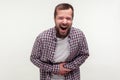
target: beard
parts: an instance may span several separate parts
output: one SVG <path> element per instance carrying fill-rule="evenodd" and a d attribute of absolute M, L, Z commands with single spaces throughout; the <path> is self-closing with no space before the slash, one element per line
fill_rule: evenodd
<path fill-rule="evenodd" d="M 64 38 L 69 34 L 70 28 L 72 26 L 68 25 L 65 25 L 61 24 L 57 26 L 56 27 L 56 32 L 57 30 L 56 36 L 60 38 Z"/>

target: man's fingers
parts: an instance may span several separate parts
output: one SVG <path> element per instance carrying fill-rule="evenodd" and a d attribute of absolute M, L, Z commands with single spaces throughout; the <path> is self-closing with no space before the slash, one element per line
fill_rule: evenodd
<path fill-rule="evenodd" d="M 67 64 L 66 63 L 62 63 L 60 64 L 64 71 L 66 72 L 70 72 L 72 70 L 62 67 L 65 65 L 63 64 Z"/>
<path fill-rule="evenodd" d="M 72 70 L 65 68 L 64 69 L 65 71 L 70 72 Z"/>
<path fill-rule="evenodd" d="M 70 72 L 72 70 L 65 68 L 64 69 L 64 65 L 67 63 L 60 63 L 60 69 L 59 74 L 64 75 Z"/>

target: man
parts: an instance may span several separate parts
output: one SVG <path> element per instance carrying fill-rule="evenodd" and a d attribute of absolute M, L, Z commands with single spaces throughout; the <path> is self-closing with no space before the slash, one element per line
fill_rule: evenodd
<path fill-rule="evenodd" d="M 88 57 L 89 56 L 87 43 L 86 40 L 86 39 L 82 31 L 76 28 L 72 27 L 72 23 L 74 15 L 74 10 L 72 6 L 70 4 L 66 3 L 60 3 L 62 4 L 58 4 L 55 8 L 54 15 L 55 27 L 51 28 L 50 29 L 43 32 L 38 36 L 37 37 L 35 42 L 33 48 L 30 59 L 31 59 L 32 63 L 37 66 L 40 70 L 40 80 L 80 80 L 80 71 L 79 67 L 83 64 Z"/>

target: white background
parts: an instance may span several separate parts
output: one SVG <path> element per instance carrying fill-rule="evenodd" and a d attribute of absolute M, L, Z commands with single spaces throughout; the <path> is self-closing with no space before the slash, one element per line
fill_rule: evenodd
<path fill-rule="evenodd" d="M 33 44 L 36 37 L 39 33 L 45 30 L 54 26 L 54 22 L 53 17 L 54 8 L 58 3 L 63 2 L 67 2 L 73 5 L 75 12 L 74 22 L 73 26 L 74 26 L 81 29 L 85 34 L 88 42 L 90 52 L 90 56 L 86 61 L 81 67 L 81 79 L 84 80 L 120 80 L 120 1 L 118 0 L 42 0 L 0 0 L 0 80 L 39 80 L 39 69 L 30 62 L 30 56 Z"/>

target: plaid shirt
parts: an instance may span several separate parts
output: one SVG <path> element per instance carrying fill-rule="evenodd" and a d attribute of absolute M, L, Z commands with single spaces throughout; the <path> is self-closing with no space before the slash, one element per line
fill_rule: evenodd
<path fill-rule="evenodd" d="M 40 80 L 51 80 L 52 75 L 53 73 L 56 74 L 59 72 L 59 64 L 55 63 L 54 58 L 53 60 L 55 50 L 56 48 L 57 39 L 56 36 L 56 32 L 55 28 L 50 28 L 50 29 L 45 31 L 38 36 L 37 37 L 32 50 L 31 56 L 30 58 L 33 64 L 37 66 L 40 70 Z M 72 27 L 71 28 L 70 33 L 68 35 L 68 41 L 70 45 L 70 54 L 66 60 L 66 64 L 63 66 L 66 68 L 71 69 L 71 73 L 70 71 L 69 73 L 65 75 L 65 80 L 80 80 L 80 71 L 79 67 L 83 64 L 88 57 L 89 55 L 88 47 L 87 44 L 86 39 L 82 31 L 76 28 Z"/>

